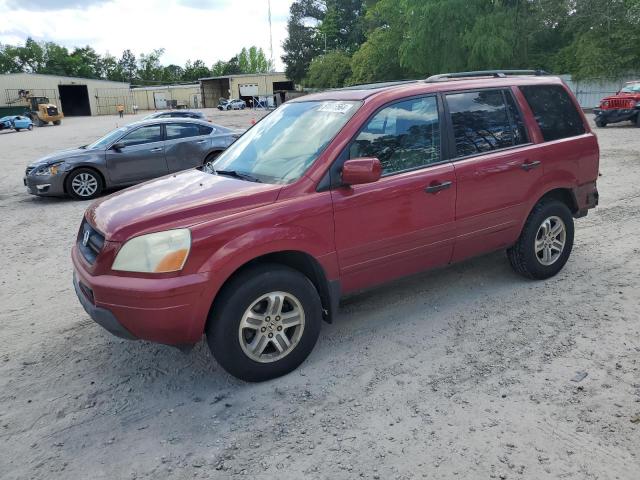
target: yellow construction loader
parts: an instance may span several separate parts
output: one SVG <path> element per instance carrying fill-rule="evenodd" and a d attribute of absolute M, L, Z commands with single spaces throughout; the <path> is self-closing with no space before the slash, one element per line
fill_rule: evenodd
<path fill-rule="evenodd" d="M 22 109 L 22 112 L 10 114 L 19 114 L 28 116 L 36 126 L 43 126 L 52 122 L 55 125 L 60 125 L 64 116 L 60 109 L 55 105 L 51 103 L 48 97 L 31 95 L 29 91 L 23 90 L 19 90 L 19 97 L 9 103 L 14 108 Z"/>

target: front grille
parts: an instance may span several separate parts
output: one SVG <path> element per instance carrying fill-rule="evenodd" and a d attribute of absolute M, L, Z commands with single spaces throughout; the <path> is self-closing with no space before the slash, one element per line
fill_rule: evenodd
<path fill-rule="evenodd" d="M 34 167 L 30 166 L 26 168 L 25 172 L 26 176 L 29 176 L 31 172 L 36 168 Z"/>
<path fill-rule="evenodd" d="M 634 108 L 636 102 L 632 99 L 622 99 L 617 98 L 613 99 L 605 100 L 605 109 L 627 109 Z"/>
<path fill-rule="evenodd" d="M 58 109 L 55 107 L 47 107 L 47 112 L 49 116 L 54 116 L 58 115 Z"/>
<path fill-rule="evenodd" d="M 79 250 L 83 256 L 90 264 L 94 264 L 97 257 L 104 245 L 104 236 L 95 229 L 84 219 L 82 223 L 78 234 L 77 243 Z"/>

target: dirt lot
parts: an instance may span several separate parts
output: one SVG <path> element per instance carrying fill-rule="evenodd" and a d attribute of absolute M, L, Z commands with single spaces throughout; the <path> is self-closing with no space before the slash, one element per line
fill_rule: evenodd
<path fill-rule="evenodd" d="M 599 208 L 577 223 L 576 242 L 571 259 L 561 274 L 545 282 L 526 281 L 511 271 L 502 252 L 411 278 L 343 301 L 337 322 L 324 327 L 315 351 L 301 368 L 284 378 L 261 384 L 245 384 L 227 375 L 216 365 L 202 341 L 189 355 L 170 347 L 116 339 L 91 321 L 74 296 L 69 255 L 86 203 L 29 197 L 21 183 L 25 164 L 53 150 L 84 144 L 118 123 L 115 117 L 66 119 L 62 127 L 37 128 L 30 132 L 0 134 L 0 197 L 2 268 L 0 275 L 0 478 L 7 479 L 226 478 L 244 475 L 248 478 L 412 479 L 416 478 L 638 479 L 640 474 L 640 299 L 640 130 L 624 125 L 598 130 L 602 151 Z M 253 114 L 246 112 L 211 112 L 216 122 L 236 127 L 248 126 Z M 576 371 L 588 374 L 577 383 Z"/>

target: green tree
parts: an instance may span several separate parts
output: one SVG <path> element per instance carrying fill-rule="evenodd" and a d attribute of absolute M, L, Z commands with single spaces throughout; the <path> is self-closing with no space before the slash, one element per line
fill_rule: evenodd
<path fill-rule="evenodd" d="M 184 68 L 182 76 L 182 81 L 196 81 L 200 78 L 204 78 L 210 76 L 211 72 L 204 62 L 201 60 L 197 60 L 192 63 L 189 59 Z"/>
<path fill-rule="evenodd" d="M 269 72 L 272 68 L 271 62 L 266 57 L 262 48 L 257 48 L 256 46 L 252 46 L 248 49 L 244 47 L 238 55 L 238 66 L 242 74 L 243 73 L 264 73 Z"/>
<path fill-rule="evenodd" d="M 121 70 L 123 72 L 124 80 L 131 83 L 136 78 L 137 72 L 137 61 L 135 55 L 128 49 L 124 50 L 120 59 L 118 63 Z"/>
<path fill-rule="evenodd" d="M 138 63 L 138 69 L 137 73 L 140 80 L 144 83 L 152 84 L 161 82 L 162 78 L 163 69 L 160 63 L 160 59 L 164 52 L 163 48 L 159 49 L 156 49 L 147 54 L 141 54 Z"/>
<path fill-rule="evenodd" d="M 284 54 L 281 58 L 285 65 L 285 72 L 288 78 L 298 83 L 304 79 L 312 59 L 323 52 L 324 40 L 317 27 L 324 17 L 324 3 L 316 0 L 295 0 L 290 7 L 290 14 L 287 25 L 288 36 L 283 44 Z"/>
<path fill-rule="evenodd" d="M 344 86 L 351 73 L 351 58 L 344 52 L 335 50 L 319 56 L 313 59 L 310 65 L 307 78 L 305 80 L 305 85 L 320 88 L 334 88 Z"/>

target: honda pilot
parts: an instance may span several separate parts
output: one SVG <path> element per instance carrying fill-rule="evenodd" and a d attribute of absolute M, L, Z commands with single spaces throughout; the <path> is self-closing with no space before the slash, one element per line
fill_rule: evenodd
<path fill-rule="evenodd" d="M 572 93 L 560 79 L 531 71 L 442 74 L 426 80 L 357 86 L 300 97 L 282 105 L 251 128 L 216 159 L 210 170 L 192 169 L 145 183 L 97 200 L 85 212 L 72 253 L 75 292 L 89 315 L 112 334 L 129 339 L 143 339 L 189 349 L 204 335 L 218 363 L 231 374 L 247 381 L 260 381 L 284 375 L 301 365 L 314 347 L 323 321 L 335 320 L 340 297 L 405 276 L 502 249 L 514 270 L 528 279 L 544 280 L 557 274 L 569 259 L 574 243 L 574 221 L 598 204 L 599 145 Z"/>

